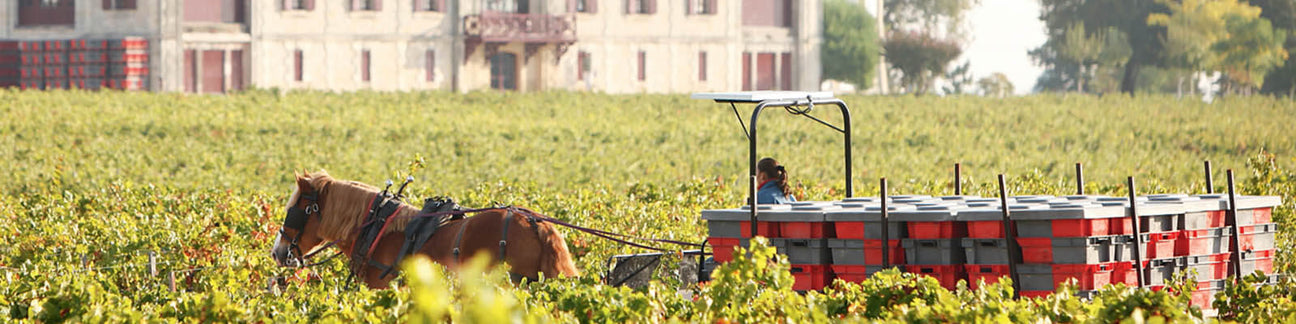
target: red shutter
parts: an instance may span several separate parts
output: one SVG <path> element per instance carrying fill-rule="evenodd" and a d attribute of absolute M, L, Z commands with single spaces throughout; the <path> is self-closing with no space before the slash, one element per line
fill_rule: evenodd
<path fill-rule="evenodd" d="M 628 14 L 632 14 L 636 12 L 635 8 L 634 10 L 634 5 L 638 2 L 635 0 L 625 0 L 624 5 L 625 3 L 625 13 Z"/>
<path fill-rule="evenodd" d="M 793 5 L 792 0 L 784 0 L 783 3 L 784 16 L 783 17 L 783 27 L 789 27 L 793 26 Z"/>
<path fill-rule="evenodd" d="M 598 0 L 586 0 L 586 12 L 589 13 L 597 13 L 598 5 Z"/>
<path fill-rule="evenodd" d="M 361 56 L 362 81 L 368 82 L 371 81 L 371 75 L 370 71 L 371 65 L 371 58 L 370 51 L 364 49 Z"/>
<path fill-rule="evenodd" d="M 428 50 L 426 53 L 426 81 L 430 82 L 435 81 L 435 50 Z"/>
<path fill-rule="evenodd" d="M 646 80 L 646 54 L 643 50 L 638 53 L 638 80 L 642 81 Z"/>
<path fill-rule="evenodd" d="M 361 9 L 362 7 L 363 9 L 362 2 L 366 0 L 352 0 L 350 1 L 351 5 L 350 8 L 352 11 L 356 11 Z"/>
<path fill-rule="evenodd" d="M 196 84 L 195 72 L 197 68 L 195 50 L 184 50 L 184 61 L 183 74 L 185 91 L 189 93 L 197 93 Z"/>
<path fill-rule="evenodd" d="M 102 3 L 102 9 L 107 10 L 109 10 L 113 9 L 113 0 L 103 0 Z"/>
<path fill-rule="evenodd" d="M 585 68 L 587 61 L 587 52 L 579 52 L 577 58 L 578 58 L 577 67 L 577 81 L 584 81 Z"/>
<path fill-rule="evenodd" d="M 742 79 L 741 82 L 743 91 L 751 91 L 751 76 L 750 78 L 751 68 L 751 56 L 750 52 L 743 52 L 742 57 L 741 63 L 742 71 L 741 75 Z"/>
<path fill-rule="evenodd" d="M 122 9 L 137 9 L 137 0 L 122 0 L 120 7 Z"/>
<path fill-rule="evenodd" d="M 701 0 L 704 1 L 703 3 L 705 11 L 705 14 L 716 14 L 716 0 Z"/>
<path fill-rule="evenodd" d="M 577 0 L 567 0 L 566 3 L 567 8 L 566 12 L 571 13 L 577 12 L 576 8 Z"/>
<path fill-rule="evenodd" d="M 304 10 L 308 10 L 308 11 L 316 9 L 315 8 L 315 0 L 302 0 L 304 1 L 303 8 Z"/>
<path fill-rule="evenodd" d="M 243 50 L 233 50 L 230 53 L 231 77 L 230 75 L 231 90 L 241 90 L 244 88 L 243 71 Z"/>
<path fill-rule="evenodd" d="M 644 13 L 647 14 L 655 14 L 656 12 L 656 0 L 640 0 L 646 2 Z"/>
<path fill-rule="evenodd" d="M 700 0 L 686 0 L 686 6 L 684 11 L 686 15 L 698 14 L 696 13 L 698 12 L 694 12 L 695 2 Z"/>
<path fill-rule="evenodd" d="M 223 93 L 225 90 L 225 76 L 224 69 L 225 59 L 223 50 L 206 50 L 201 53 L 201 70 L 202 92 L 207 93 Z"/>
<path fill-rule="evenodd" d="M 444 0 L 436 0 L 436 8 L 434 8 L 434 11 L 443 12 L 447 12 L 446 1 Z"/>
<path fill-rule="evenodd" d="M 280 0 L 281 8 L 281 10 L 285 11 L 293 9 L 292 4 L 293 0 Z"/>
<path fill-rule="evenodd" d="M 382 0 L 371 0 L 372 2 L 372 7 L 369 9 L 376 11 L 381 11 L 382 9 Z"/>
<path fill-rule="evenodd" d="M 422 11 L 426 11 L 430 9 L 425 6 L 426 4 L 426 0 L 413 0 L 413 8 L 415 12 Z"/>
<path fill-rule="evenodd" d="M 303 80 L 303 52 L 300 50 L 296 50 L 294 53 L 294 80 L 299 82 Z"/>
<path fill-rule="evenodd" d="M 706 81 L 707 77 L 707 53 L 704 51 L 699 52 L 698 61 L 699 59 L 698 66 L 698 81 Z"/>
<path fill-rule="evenodd" d="M 792 58 L 791 53 L 787 52 L 782 53 L 781 68 L 781 82 L 782 90 L 792 90 Z"/>

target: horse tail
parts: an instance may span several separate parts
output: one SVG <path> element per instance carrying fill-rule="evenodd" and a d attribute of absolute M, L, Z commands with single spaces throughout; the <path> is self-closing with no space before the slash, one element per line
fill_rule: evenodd
<path fill-rule="evenodd" d="M 560 274 L 570 278 L 579 276 L 580 273 L 573 261 L 564 239 L 561 234 L 554 230 L 554 225 L 547 222 L 540 222 L 536 224 L 541 242 L 540 267 L 541 271 L 545 274 L 545 277 L 552 278 L 556 277 Z"/>

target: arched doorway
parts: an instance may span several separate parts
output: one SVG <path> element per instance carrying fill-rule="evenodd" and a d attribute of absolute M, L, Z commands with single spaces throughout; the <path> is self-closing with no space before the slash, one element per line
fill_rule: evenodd
<path fill-rule="evenodd" d="M 490 57 L 490 66 L 491 88 L 502 90 L 517 90 L 517 62 L 515 54 L 506 52 L 500 52 Z"/>

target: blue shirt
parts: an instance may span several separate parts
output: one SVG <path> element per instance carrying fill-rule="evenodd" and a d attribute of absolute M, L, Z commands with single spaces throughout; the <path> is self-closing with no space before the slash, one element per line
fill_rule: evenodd
<path fill-rule="evenodd" d="M 775 181 L 768 181 L 760 187 L 757 193 L 757 204 L 787 204 L 796 201 L 795 197 L 782 192 L 781 189 Z"/>

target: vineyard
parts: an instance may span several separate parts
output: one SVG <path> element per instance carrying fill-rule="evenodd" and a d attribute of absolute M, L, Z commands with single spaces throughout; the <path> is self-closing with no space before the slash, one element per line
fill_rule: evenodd
<path fill-rule="evenodd" d="M 1085 300 L 1063 293 L 1041 298 L 1012 299 L 1011 284 L 997 283 L 978 289 L 944 289 L 932 278 L 887 270 L 860 284 L 839 282 L 820 292 L 795 293 L 786 261 L 771 259 L 774 249 L 760 243 L 715 271 L 712 283 L 684 288 L 662 267 L 658 282 L 640 290 L 599 284 L 608 256 L 644 251 L 572 231 L 563 231 L 583 276 L 515 286 L 501 270 L 449 273 L 420 258 L 408 263 L 400 288 L 374 291 L 349 283 L 342 260 L 306 270 L 280 269 L 268 255 L 297 171 L 324 169 L 336 177 L 374 184 L 411 175 L 417 179 L 406 192 L 415 199 L 445 195 L 467 206 L 520 205 L 581 226 L 641 236 L 697 242 L 707 236 L 700 210 L 735 207 L 745 194 L 747 141 L 729 108 L 679 95 L 610 95 L 563 93 L 348 93 L 254 91 L 226 96 L 74 91 L 0 93 L 0 255 L 0 315 L 8 321 L 58 322 L 77 319 L 116 322 L 218 321 L 253 322 L 418 322 L 451 320 L 469 322 L 621 322 L 630 321 L 747 322 L 872 321 L 895 322 L 1111 322 L 1134 318 L 1199 321 L 1204 313 L 1188 306 L 1189 277 L 1160 293 L 1112 286 Z M 853 113 L 856 195 L 878 195 L 877 178 L 888 177 L 892 194 L 950 195 L 953 163 L 962 163 L 965 193 L 996 198 L 995 174 L 1007 174 L 1011 194 L 1066 194 L 1073 191 L 1072 163 L 1085 163 L 1087 193 L 1124 196 L 1124 177 L 1137 176 L 1140 194 L 1203 192 L 1201 161 L 1237 171 L 1240 194 L 1283 196 L 1283 204 L 1272 212 L 1279 228 L 1275 269 L 1286 274 L 1293 269 L 1291 230 L 1296 196 L 1296 141 L 1289 131 L 1296 122 L 1296 104 L 1282 99 L 1229 97 L 1212 104 L 1161 97 L 1034 96 L 1021 98 L 845 97 Z M 761 122 L 761 154 L 778 157 L 791 171 L 796 196 L 803 200 L 841 199 L 839 136 L 803 119 L 771 112 Z M 1295 283 L 1284 281 L 1274 286 L 1229 285 L 1216 301 L 1220 318 L 1245 322 L 1278 319 L 1296 320 Z M 833 123 L 835 112 L 815 114 Z"/>

